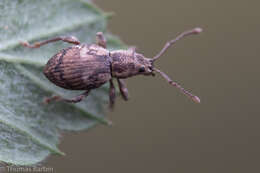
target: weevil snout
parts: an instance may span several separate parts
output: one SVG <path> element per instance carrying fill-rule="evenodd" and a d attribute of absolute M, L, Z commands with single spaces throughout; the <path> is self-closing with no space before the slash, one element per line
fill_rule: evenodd
<path fill-rule="evenodd" d="M 139 65 L 138 75 L 139 74 L 145 75 L 147 76 L 152 75 L 154 76 L 153 70 L 154 72 L 152 61 L 151 59 L 146 58 L 141 54 L 135 53 L 135 58 Z"/>
<path fill-rule="evenodd" d="M 154 76 L 155 76 L 154 69 L 154 67 L 152 66 L 148 66 L 144 73 L 140 73 L 147 76 L 151 76 L 149 75 Z"/>

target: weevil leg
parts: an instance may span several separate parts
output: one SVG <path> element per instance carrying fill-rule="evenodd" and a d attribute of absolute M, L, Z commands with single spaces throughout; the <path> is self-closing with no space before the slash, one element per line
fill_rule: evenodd
<path fill-rule="evenodd" d="M 118 83 L 120 91 L 121 94 L 124 100 L 127 101 L 129 97 L 128 93 L 128 89 L 127 89 L 125 81 L 123 79 L 119 79 L 117 78 Z"/>
<path fill-rule="evenodd" d="M 104 48 L 108 47 L 107 46 L 106 40 L 102 32 L 97 32 L 96 35 L 96 41 L 98 45 Z"/>
<path fill-rule="evenodd" d="M 22 45 L 29 48 L 39 48 L 39 47 L 49 43 L 58 41 L 62 41 L 73 44 L 78 45 L 80 44 L 80 42 L 76 37 L 72 36 L 62 36 L 58 37 L 55 37 L 51 39 L 46 40 L 34 43 L 35 44 L 30 44 L 27 42 L 21 42 Z"/>
<path fill-rule="evenodd" d="M 44 100 L 44 103 L 48 103 L 47 104 L 53 101 L 64 101 L 70 103 L 75 103 L 79 102 L 83 100 L 83 98 L 87 97 L 90 91 L 91 90 L 88 90 L 83 93 L 71 99 L 67 99 L 60 96 L 55 96 L 47 98 Z"/>
<path fill-rule="evenodd" d="M 110 106 L 109 104 L 110 109 L 113 109 L 116 97 L 116 93 L 115 88 L 113 82 L 113 81 L 111 78 L 109 82 L 110 83 L 109 96 L 110 102 Z"/>
<path fill-rule="evenodd" d="M 136 46 L 132 46 L 127 49 L 132 52 L 132 56 L 134 56 L 135 53 L 137 48 Z"/>

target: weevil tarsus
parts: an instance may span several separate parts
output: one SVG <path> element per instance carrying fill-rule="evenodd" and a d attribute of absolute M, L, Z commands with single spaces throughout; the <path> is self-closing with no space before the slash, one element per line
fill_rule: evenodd
<path fill-rule="evenodd" d="M 79 102 L 83 100 L 83 98 L 87 97 L 90 91 L 91 90 L 88 90 L 83 93 L 75 97 L 70 99 L 64 98 L 60 96 L 55 96 L 49 97 L 44 100 L 45 103 L 49 103 L 53 101 L 62 101 L 70 103 L 75 103 Z"/>
<path fill-rule="evenodd" d="M 42 46 L 53 42 L 62 41 L 73 44 L 78 45 L 80 44 L 80 42 L 76 37 L 72 36 L 61 36 L 59 37 L 55 37 L 51 39 L 46 40 L 34 43 L 35 44 L 30 44 L 27 42 L 21 42 L 22 45 L 29 48 L 38 48 Z"/>

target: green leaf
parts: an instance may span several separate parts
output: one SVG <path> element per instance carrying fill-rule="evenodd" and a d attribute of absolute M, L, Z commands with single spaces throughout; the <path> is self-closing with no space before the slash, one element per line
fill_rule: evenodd
<path fill-rule="evenodd" d="M 69 44 L 60 42 L 50 44 L 37 49 L 31 49 L 20 46 L 20 41 L 27 41 L 32 42 L 49 38 L 59 35 L 73 35 L 80 39 L 81 42 L 92 43 L 95 41 L 95 33 L 99 31 L 106 32 L 106 14 L 87 1 L 72 0 L 3 0 L 0 3 L 0 161 L 11 164 L 18 165 L 32 165 L 42 161 L 51 153 L 60 154 L 65 154 L 59 150 L 57 146 L 59 142 L 60 130 L 76 131 L 89 129 L 98 123 L 109 124 L 109 121 L 104 118 L 104 114 L 107 106 L 108 99 L 107 86 L 94 90 L 84 101 L 77 104 L 69 104 L 60 102 L 48 104 L 43 103 L 43 98 L 54 95 L 60 95 L 69 98 L 80 93 L 66 90 L 57 87 L 46 79 L 42 74 L 42 70 L 48 59 L 59 50 L 70 45 Z M 110 50 L 122 47 L 122 43 L 118 39 L 111 35 L 107 35 Z"/>

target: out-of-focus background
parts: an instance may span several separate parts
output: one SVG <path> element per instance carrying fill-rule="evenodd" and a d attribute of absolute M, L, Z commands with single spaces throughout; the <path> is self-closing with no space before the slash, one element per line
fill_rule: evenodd
<path fill-rule="evenodd" d="M 52 156 L 45 164 L 49 167 L 54 167 L 54 172 L 129 173 L 159 173 L 173 172 L 184 173 L 229 173 L 260 172 L 260 116 L 259 92 L 260 86 L 259 77 L 260 53 L 259 49 L 260 35 L 260 13 L 259 8 L 260 2 L 255 0 L 250 1 L 236 0 L 221 1 L 217 0 L 166 0 L 162 1 L 154 0 L 130 0 L 95 0 L 96 4 L 107 12 L 113 11 L 117 14 L 109 21 L 109 30 L 120 37 L 127 45 L 137 45 L 138 51 L 151 58 L 162 48 L 166 41 L 173 38 L 180 32 L 198 26 L 202 27 L 204 31 L 201 35 L 191 36 L 180 41 L 155 64 L 186 88 L 201 97 L 201 104 L 195 104 L 177 90 L 169 85 L 158 74 L 155 78 L 140 76 L 126 80 L 131 98 L 127 103 L 118 97 L 115 110 L 107 114 L 114 121 L 113 127 L 99 126 L 89 131 L 64 136 L 60 148 L 68 154 L 64 157 Z"/>

